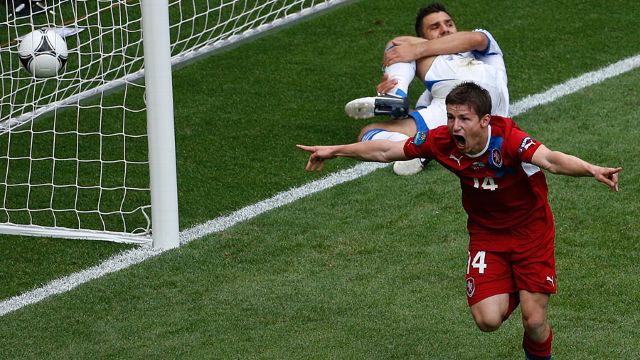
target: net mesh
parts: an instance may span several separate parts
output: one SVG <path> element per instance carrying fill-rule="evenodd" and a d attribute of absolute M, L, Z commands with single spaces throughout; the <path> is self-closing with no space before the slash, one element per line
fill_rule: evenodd
<path fill-rule="evenodd" d="M 15 12 L 17 1 L 8 3 L 0 13 L 0 64 L 2 91 L 0 98 L 0 231 L 4 232 L 147 243 L 151 233 L 149 176 L 143 76 L 143 55 L 140 2 L 131 0 L 53 1 L 25 2 L 31 11 Z M 342 1 L 259 0 L 169 0 L 169 6 L 172 62 L 184 61 L 223 46 Z M 51 27 L 65 38 L 69 52 L 67 63 L 55 78 L 36 78 L 24 69 L 19 61 L 18 48 L 21 37 L 34 30 Z"/>

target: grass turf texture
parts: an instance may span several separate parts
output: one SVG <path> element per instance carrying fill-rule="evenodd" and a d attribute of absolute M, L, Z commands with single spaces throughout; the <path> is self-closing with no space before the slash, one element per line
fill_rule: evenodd
<path fill-rule="evenodd" d="M 0 319 L 0 358 L 141 357 L 234 358 L 520 358 L 521 327 L 516 315 L 497 333 L 486 335 L 476 330 L 465 304 L 462 276 L 466 261 L 466 234 L 456 178 L 434 164 L 429 171 L 409 180 L 395 177 L 387 169 L 311 197 L 129 269 Z M 184 68 L 174 73 L 182 229 L 324 175 L 303 173 L 306 155 L 294 149 L 294 143 L 338 143 L 352 140 L 363 123 L 347 121 L 341 106 L 351 98 L 369 94 L 379 76 L 380 47 L 391 35 L 411 32 L 414 11 L 422 2 L 360 1 Z M 535 109 L 517 118 L 524 129 L 549 146 L 598 163 L 625 166 L 619 195 L 592 180 L 549 176 L 550 199 L 556 215 L 559 294 L 551 300 L 551 320 L 556 333 L 555 358 L 634 358 L 640 355 L 634 299 L 637 293 L 638 224 L 631 218 L 638 213 L 638 173 L 632 164 L 638 101 L 636 88 L 640 75 L 637 70 L 546 106 Z M 470 4 L 448 2 L 460 28 L 486 27 L 496 36 L 506 54 L 512 99 L 516 100 L 577 75 L 640 52 L 632 15 L 639 10 L 635 2 L 617 3 L 605 11 L 594 11 L 596 2 L 554 4 L 553 8 L 501 2 Z M 3 237 L 0 243 L 3 298 L 99 261 L 124 246 L 89 242 Z M 355 162 L 342 160 L 327 164 L 330 171 L 351 166 Z"/>

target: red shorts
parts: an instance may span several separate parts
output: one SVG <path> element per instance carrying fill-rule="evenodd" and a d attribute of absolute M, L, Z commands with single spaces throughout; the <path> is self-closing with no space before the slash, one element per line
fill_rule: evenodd
<path fill-rule="evenodd" d="M 515 251 L 505 252 L 470 250 L 466 278 L 467 301 L 470 306 L 490 296 L 524 290 L 531 292 L 556 294 L 556 277 L 553 240 L 552 240 L 521 252 Z"/>

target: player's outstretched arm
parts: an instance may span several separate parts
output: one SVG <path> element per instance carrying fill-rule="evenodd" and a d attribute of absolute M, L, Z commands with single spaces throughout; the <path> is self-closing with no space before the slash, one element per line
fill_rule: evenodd
<path fill-rule="evenodd" d="M 607 185 L 612 191 L 618 191 L 618 173 L 623 170 L 621 167 L 613 168 L 598 166 L 587 162 L 577 157 L 557 151 L 553 151 L 542 145 L 533 153 L 532 163 L 553 173 L 558 174 L 572 176 L 592 176 L 597 180 Z"/>
<path fill-rule="evenodd" d="M 295 145 L 299 148 L 310 153 L 309 159 L 305 168 L 308 171 L 321 171 L 325 161 L 337 157 L 347 157 L 365 161 L 388 162 L 407 159 L 404 153 L 404 142 L 396 142 L 385 140 L 375 140 L 344 145 L 322 146 Z"/>
<path fill-rule="evenodd" d="M 488 39 L 486 35 L 481 32 L 476 31 L 474 32 L 459 32 L 436 39 L 430 40 L 408 36 L 395 37 L 392 41 L 393 47 L 386 51 L 384 55 L 384 65 L 388 66 L 395 63 L 412 61 L 423 58 L 433 56 L 458 53 L 477 50 L 481 51 L 487 48 L 488 44 Z"/>

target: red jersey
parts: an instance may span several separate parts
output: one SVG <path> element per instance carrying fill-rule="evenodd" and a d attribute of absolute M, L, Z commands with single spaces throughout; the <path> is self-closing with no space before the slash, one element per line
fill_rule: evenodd
<path fill-rule="evenodd" d="M 420 157 L 434 159 L 459 177 L 462 191 L 462 204 L 468 216 L 467 228 L 470 235 L 470 250 L 509 251 L 518 245 L 526 247 L 534 246 L 541 241 L 553 241 L 555 231 L 553 217 L 547 198 L 547 186 L 544 174 L 537 166 L 530 164 L 532 156 L 541 144 L 519 129 L 512 119 L 492 115 L 489 127 L 489 141 L 484 151 L 472 157 L 461 152 L 457 147 L 447 127 L 442 126 L 428 131 L 428 135 L 420 132 L 405 142 L 404 151 L 407 157 L 412 158 Z"/>

